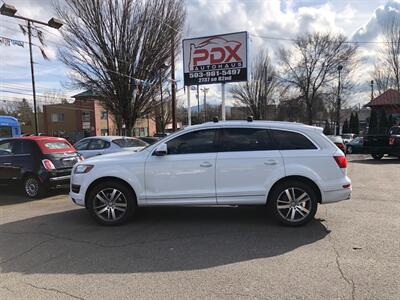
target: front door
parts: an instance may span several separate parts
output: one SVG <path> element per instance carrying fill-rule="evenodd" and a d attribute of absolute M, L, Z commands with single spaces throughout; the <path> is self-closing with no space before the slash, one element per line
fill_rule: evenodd
<path fill-rule="evenodd" d="M 145 166 L 146 201 L 148 205 L 167 204 L 180 204 L 184 205 L 197 204 L 216 204 L 215 189 L 215 166 L 217 151 L 217 141 L 218 129 L 205 129 L 186 133 L 173 138 L 166 142 L 168 151 L 168 154 L 161 156 L 150 155 L 147 160 Z"/>
<path fill-rule="evenodd" d="M 267 130 L 262 128 L 223 128 L 221 148 L 217 156 L 216 173 L 216 191 L 218 204 L 262 204 L 266 203 L 267 191 L 270 187 L 270 183 L 284 176 L 284 167 L 282 158 Z"/>

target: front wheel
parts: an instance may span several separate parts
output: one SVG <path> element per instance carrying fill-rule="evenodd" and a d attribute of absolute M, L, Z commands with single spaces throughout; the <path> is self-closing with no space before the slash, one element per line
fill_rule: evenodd
<path fill-rule="evenodd" d="M 307 184 L 301 181 L 293 181 L 284 182 L 273 188 L 270 194 L 268 201 L 269 205 L 268 206 L 277 220 L 284 225 L 293 226 L 301 226 L 312 220 L 316 213 L 318 204 L 318 199 L 314 190 Z"/>
<path fill-rule="evenodd" d="M 378 160 L 382 159 L 384 156 L 384 154 L 378 153 L 374 153 L 370 155 L 374 158 L 372 159 Z"/>
<path fill-rule="evenodd" d="M 126 185 L 122 183 L 114 181 L 108 181 L 96 185 L 90 192 L 87 201 L 87 207 L 91 215 L 97 223 L 108 226 L 119 225 L 125 223 L 132 215 L 136 209 L 136 199 L 131 189 Z"/>

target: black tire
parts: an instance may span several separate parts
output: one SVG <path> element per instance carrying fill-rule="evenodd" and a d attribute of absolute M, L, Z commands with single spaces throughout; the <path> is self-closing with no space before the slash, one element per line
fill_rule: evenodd
<path fill-rule="evenodd" d="M 283 225 L 294 227 L 304 225 L 314 218 L 318 205 L 318 198 L 316 193 L 311 186 L 301 181 L 295 180 L 289 180 L 281 183 L 275 186 L 271 191 L 268 198 L 268 208 L 272 213 L 275 219 Z M 294 192 L 296 201 L 291 202 L 287 195 L 286 191 L 288 191 L 292 197 L 292 189 Z M 278 209 L 278 203 L 282 204 L 280 209 Z M 292 215 L 294 209 L 294 219 Z M 289 208 L 281 208 L 285 206 Z M 306 193 L 305 197 L 302 195 Z M 301 199 L 298 202 L 297 199 Z M 305 199 L 309 199 L 306 202 Z M 302 205 L 302 208 L 298 207 Z"/>
<path fill-rule="evenodd" d="M 372 159 L 378 160 L 382 159 L 384 156 L 384 154 L 378 153 L 374 153 L 370 155 L 374 158 Z"/>
<path fill-rule="evenodd" d="M 88 195 L 87 202 L 87 209 L 94 220 L 101 225 L 110 226 L 120 225 L 128 221 L 136 210 L 137 206 L 136 198 L 130 187 L 123 183 L 116 181 L 110 181 L 103 182 L 98 184 L 91 189 Z M 120 195 L 116 192 L 113 198 L 111 193 L 115 190 L 122 194 Z M 121 209 L 125 209 L 125 211 L 121 213 Z M 100 198 L 107 201 L 105 202 L 99 199 Z M 100 213 L 104 208 L 104 212 Z M 111 199 L 115 198 L 113 202 Z"/>
<path fill-rule="evenodd" d="M 348 146 L 347 148 L 347 152 L 346 150 L 347 154 L 352 154 L 353 153 L 353 149 L 352 146 Z"/>
<path fill-rule="evenodd" d="M 39 198 L 44 195 L 47 191 L 47 189 L 44 185 L 39 179 L 39 178 L 33 175 L 29 175 L 24 178 L 23 183 L 23 187 L 25 195 L 30 198 Z"/>

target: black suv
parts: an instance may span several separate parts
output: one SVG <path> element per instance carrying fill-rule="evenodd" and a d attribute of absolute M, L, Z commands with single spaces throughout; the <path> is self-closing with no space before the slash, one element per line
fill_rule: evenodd
<path fill-rule="evenodd" d="M 71 144 L 63 138 L 50 137 L 46 136 L 29 136 L 25 137 L 5 139 L 0 141 L 0 183 L 8 183 L 17 182 L 22 184 L 26 195 L 32 198 L 38 197 L 44 194 L 49 187 L 65 184 L 69 182 L 71 171 L 74 164 L 82 159 Z"/>

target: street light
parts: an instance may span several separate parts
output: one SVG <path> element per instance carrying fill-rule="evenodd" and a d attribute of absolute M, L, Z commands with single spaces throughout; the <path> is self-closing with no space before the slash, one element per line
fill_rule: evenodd
<path fill-rule="evenodd" d="M 162 131 L 163 135 L 165 132 L 164 115 L 164 110 L 163 97 L 162 80 L 162 70 L 164 70 L 168 68 L 169 66 L 164 63 L 162 63 L 159 67 L 159 75 L 160 93 L 161 111 L 161 121 Z"/>
<path fill-rule="evenodd" d="M 59 19 L 52 17 L 47 23 L 29 18 L 24 17 L 22 16 L 16 15 L 17 9 L 12 5 L 4 3 L 0 8 L 0 14 L 6 16 L 15 18 L 27 21 L 28 25 L 28 32 L 29 46 L 30 58 L 31 76 L 32 80 L 33 102 L 34 108 L 35 130 L 35 134 L 38 135 L 38 118 L 37 114 L 36 95 L 35 83 L 34 72 L 33 60 L 32 55 L 32 33 L 31 31 L 32 23 L 35 23 L 54 28 L 59 29 L 63 24 Z"/>
<path fill-rule="evenodd" d="M 337 121 L 336 134 L 339 135 L 340 135 L 340 120 L 341 102 L 340 92 L 341 86 L 341 71 L 343 68 L 342 64 L 337 66 L 338 74 L 338 83 L 337 100 Z"/>

